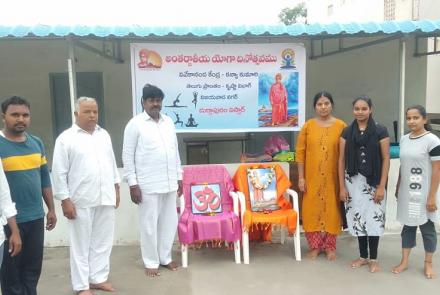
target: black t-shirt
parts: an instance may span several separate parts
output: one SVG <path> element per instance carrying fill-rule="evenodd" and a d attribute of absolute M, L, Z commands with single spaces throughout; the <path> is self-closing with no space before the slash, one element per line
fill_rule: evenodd
<path fill-rule="evenodd" d="M 366 174 L 364 169 L 365 165 L 367 162 L 371 157 L 372 156 L 367 154 L 367 150 L 365 146 L 361 146 L 360 145 L 357 159 L 359 170 L 358 168 L 359 173 L 360 173 L 365 176 Z M 381 125 L 376 122 L 376 131 L 379 141 L 385 138 L 389 137 L 389 135 L 386 127 L 382 125 Z M 349 131 L 347 126 L 343 131 L 341 136 L 342 136 L 346 141 L 349 135 L 350 137 L 348 130 Z M 363 136 L 363 132 L 361 132 L 361 136 Z M 379 151 L 380 153 L 380 147 L 379 149 L 378 153 Z"/>

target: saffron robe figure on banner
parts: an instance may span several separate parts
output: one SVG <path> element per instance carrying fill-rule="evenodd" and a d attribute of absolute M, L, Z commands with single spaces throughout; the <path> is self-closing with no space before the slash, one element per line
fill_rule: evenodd
<path fill-rule="evenodd" d="M 272 106 L 272 126 L 274 126 L 286 122 L 287 118 L 287 92 L 286 88 L 282 82 L 282 76 L 279 72 L 275 76 L 275 83 L 271 86 L 270 93 L 270 102 Z"/>

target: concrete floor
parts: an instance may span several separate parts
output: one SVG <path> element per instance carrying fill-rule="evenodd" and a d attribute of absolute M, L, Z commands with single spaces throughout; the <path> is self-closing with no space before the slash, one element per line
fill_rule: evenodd
<path fill-rule="evenodd" d="M 420 236 L 418 238 L 418 247 L 412 252 L 410 269 L 399 275 L 392 274 L 390 270 L 400 259 L 400 236 L 396 234 L 387 234 L 380 240 L 379 258 L 383 271 L 376 274 L 369 273 L 367 266 L 353 271 L 348 265 L 350 260 L 357 257 L 357 240 L 345 234 L 338 241 L 338 261 L 329 263 L 323 255 L 312 261 L 303 256 L 303 260 L 299 262 L 294 260 L 292 239 L 288 239 L 285 245 L 277 244 L 251 244 L 250 255 L 252 264 L 246 265 L 242 264 L 238 265 L 233 262 L 233 252 L 223 249 L 211 249 L 189 250 L 189 268 L 172 272 L 162 268 L 160 277 L 152 279 L 144 275 L 138 246 L 118 246 L 113 248 L 110 280 L 118 290 L 114 294 L 126 295 L 163 294 L 204 294 L 250 294 L 254 295 L 295 294 L 388 294 L 438 294 L 440 287 L 440 279 L 428 280 L 423 277 L 423 248 Z M 68 247 L 46 248 L 42 277 L 39 284 L 39 294 L 50 295 L 73 295 L 70 285 Z M 180 262 L 180 255 L 176 244 L 174 258 Z M 307 249 L 304 238 L 302 238 L 302 250 L 304 255 Z M 95 292 L 95 294 L 105 294 L 105 292 Z M 440 259 L 436 258 L 437 264 L 440 264 Z"/>

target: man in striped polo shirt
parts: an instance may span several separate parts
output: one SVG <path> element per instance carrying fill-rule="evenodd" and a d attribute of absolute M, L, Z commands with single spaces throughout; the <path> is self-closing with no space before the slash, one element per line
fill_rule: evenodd
<path fill-rule="evenodd" d="M 1 104 L 4 127 L 0 134 L 0 156 L 10 189 L 12 201 L 16 203 L 17 214 L 16 218 L 23 243 L 22 252 L 12 258 L 5 249 L 3 256 L 3 264 L 1 270 L 1 287 L 3 295 L 37 295 L 37 285 L 41 272 L 43 256 L 44 232 L 44 218 L 45 214 L 42 199 L 43 198 L 48 209 L 46 226 L 46 230 L 51 230 L 55 227 L 56 221 L 50 178 L 43 143 L 39 138 L 25 132 L 30 122 L 30 104 L 21 97 L 14 96 L 7 99 Z M 6 227 L 6 235 L 10 236 L 10 232 Z"/>

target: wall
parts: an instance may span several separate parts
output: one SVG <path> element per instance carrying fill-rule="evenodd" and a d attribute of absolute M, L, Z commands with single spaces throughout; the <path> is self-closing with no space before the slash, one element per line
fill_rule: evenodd
<path fill-rule="evenodd" d="M 419 9 L 418 13 L 420 19 L 429 19 L 433 20 L 438 19 L 440 18 L 440 1 L 436 0 L 419 0 Z"/>
<path fill-rule="evenodd" d="M 374 46 L 307 61 L 307 100 L 306 113 L 308 119 L 314 115 L 311 99 L 316 92 L 323 89 L 330 91 L 335 99 L 335 115 L 348 122 L 352 120 L 351 102 L 355 96 L 362 94 L 370 95 L 375 103 L 374 115 L 377 120 L 387 126 L 391 134 L 393 120 L 398 120 L 399 66 L 399 41 L 395 40 Z M 50 160 L 54 142 L 52 129 L 49 72 L 66 72 L 67 42 L 60 40 L 42 40 L 22 41 L 0 40 L 0 97 L 6 97 L 13 94 L 23 95 L 29 99 L 32 105 L 32 125 L 31 132 L 41 137 L 46 145 Z M 85 51 L 77 48 L 77 71 L 102 71 L 104 82 L 104 106 L 106 114 L 106 127 L 112 136 L 116 155 L 120 162 L 123 131 L 125 124 L 132 117 L 130 67 L 129 63 L 117 64 Z M 407 104 L 422 103 L 426 92 L 426 58 L 416 58 L 412 56 L 414 43 L 412 37 L 408 37 L 406 87 Z M 117 210 L 116 244 L 133 244 L 138 242 L 137 213 L 136 206 L 131 203 L 127 187 L 124 183 L 121 188 L 122 196 L 121 207 Z M 390 175 L 388 205 L 389 209 L 387 230 L 396 231 L 400 226 L 394 221 L 395 203 L 393 198 L 398 162 L 394 161 Z M 52 246 L 67 244 L 67 223 L 60 211 L 60 206 L 57 202 L 59 222 L 57 229 L 47 235 L 46 244 Z M 232 162 L 237 156 L 237 147 L 233 145 L 216 145 L 215 160 L 219 162 Z M 264 140 L 269 134 L 256 134 L 255 142 L 248 145 L 254 151 L 261 151 Z M 123 59 L 129 61 L 129 42 L 124 42 L 122 48 Z M 193 135 L 179 135 L 182 159 L 185 163 L 185 152 L 181 138 Z M 366 40 L 357 39 L 344 42 L 346 46 Z M 285 38 L 284 42 L 295 42 L 295 40 Z M 306 47 L 310 49 L 310 44 L 306 42 Z M 222 136 L 211 133 L 210 136 Z"/>
<path fill-rule="evenodd" d="M 427 75 L 427 79 L 426 102 L 426 108 L 428 113 L 433 113 L 440 114 L 440 85 L 439 81 L 440 73 L 440 55 L 434 55 L 432 56 L 428 56 Z M 440 48 L 440 43 L 439 46 Z"/>
<path fill-rule="evenodd" d="M 323 89 L 330 91 L 335 99 L 335 115 L 348 122 L 352 121 L 351 102 L 355 96 L 362 94 L 371 96 L 375 105 L 374 115 L 377 120 L 386 125 L 391 132 L 392 122 L 398 118 L 399 42 L 396 40 L 366 48 L 359 49 L 314 60 L 307 60 L 306 111 L 307 118 L 314 117 L 314 112 L 311 100 L 314 94 Z M 12 95 L 21 95 L 29 99 L 32 105 L 31 109 L 32 119 L 30 131 L 41 137 L 45 143 L 50 161 L 55 140 L 53 132 L 49 80 L 49 72 L 67 72 L 67 42 L 63 40 L 0 40 L 0 99 Z M 126 122 L 132 117 L 130 68 L 129 61 L 129 42 L 122 42 L 122 56 L 126 63 L 117 64 L 92 53 L 77 48 L 77 72 L 94 71 L 103 72 L 105 120 L 105 128 L 111 133 L 118 164 L 121 165 L 121 155 L 123 132 Z M 421 98 L 426 96 L 426 58 L 416 58 L 412 57 L 414 43 L 409 36 L 407 55 L 407 104 L 424 103 Z M 231 152 L 223 153 L 224 145 L 214 143 L 212 154 L 215 161 L 232 162 L 239 161 L 238 143 L 231 143 L 230 148 Z M 178 134 L 182 162 L 186 162 L 186 153 L 182 138 L 201 136 L 221 137 L 225 135 L 209 134 Z M 248 144 L 248 151 L 260 152 L 267 134 L 255 133 L 254 141 Z M 344 45 L 356 44 L 367 39 L 358 38 L 344 41 Z M 278 42 L 302 42 L 299 40 L 286 38 Z M 101 44 L 95 41 L 88 42 L 98 48 Z M 259 38 L 256 42 L 266 42 L 266 40 Z M 307 49 L 310 50 L 310 44 L 305 42 Z M 250 42 L 244 39 L 235 42 Z M 337 40 L 329 42 L 336 44 Z"/>
<path fill-rule="evenodd" d="M 314 94 L 321 90 L 327 90 L 332 94 L 335 101 L 334 115 L 342 119 L 348 123 L 353 120 L 352 111 L 352 102 L 354 98 L 360 95 L 367 95 L 372 98 L 373 104 L 373 114 L 375 119 L 386 126 L 391 132 L 393 120 L 398 120 L 398 109 L 397 107 L 399 99 L 399 45 L 397 39 L 371 47 L 350 51 L 343 53 L 308 61 L 307 74 L 307 97 L 308 101 L 307 110 L 307 116 L 311 117 L 315 114 L 311 104 Z M 352 40 L 353 46 L 360 40 Z M 345 47 L 352 44 L 344 42 Z M 333 43 L 338 42 L 335 39 Z"/>
<path fill-rule="evenodd" d="M 51 109 L 51 103 L 49 79 L 49 73 L 53 72 L 58 73 L 67 72 L 67 42 L 63 40 L 34 40 L 30 41 L 0 40 L 0 99 L 13 95 L 19 95 L 28 99 L 31 104 L 31 125 L 30 132 L 34 133 L 44 141 L 50 161 L 55 140 L 53 132 Z M 77 48 L 77 72 L 98 71 L 103 72 L 105 118 L 106 122 L 105 127 L 111 134 L 117 155 L 120 155 L 123 131 L 125 124 L 131 116 L 131 90 L 130 67 L 128 62 L 121 64 L 116 64 L 96 55 Z M 123 57 L 128 60 L 129 56 L 128 43 L 123 48 Z"/>
<path fill-rule="evenodd" d="M 427 112 L 435 114 L 431 117 L 440 117 L 440 101 L 439 97 L 440 89 L 440 83 L 437 82 L 440 76 L 440 54 L 436 55 L 432 55 L 427 57 L 428 62 L 427 71 L 427 85 L 426 104 Z M 440 19 L 440 1 L 436 0 L 420 0 L 419 15 L 421 19 Z M 434 40 L 431 39 L 429 45 L 429 49 L 433 50 L 433 45 Z M 437 38 L 437 50 L 440 50 L 440 38 Z"/>
<path fill-rule="evenodd" d="M 115 232 L 114 245 L 135 245 L 139 244 L 139 226 L 137 205 L 133 204 L 130 199 L 128 186 L 125 183 L 121 185 L 121 201 L 120 206 L 116 211 Z M 400 231 L 400 225 L 396 220 L 396 203 L 394 195 L 395 191 L 395 187 L 397 180 L 399 165 L 398 160 L 392 160 L 387 195 L 387 218 L 386 229 L 388 233 Z M 45 245 L 50 247 L 63 246 L 68 245 L 68 226 L 67 219 L 63 216 L 59 200 L 55 202 L 56 211 L 58 220 L 55 230 L 48 232 L 46 230 L 45 239 Z M 239 164 L 228 164 L 226 166 L 229 173 L 233 176 Z M 282 167 L 288 176 L 289 167 L 286 163 L 282 163 Z"/>
<path fill-rule="evenodd" d="M 414 9 L 414 0 L 395 0 L 395 19 L 398 20 L 408 20 L 417 19 L 418 12 L 417 9 Z M 422 3 L 423 0 L 421 0 Z"/>
<path fill-rule="evenodd" d="M 384 7 L 383 0 L 322 0 L 309 0 L 307 3 L 307 21 L 309 24 L 318 23 L 322 23 L 326 24 L 336 22 L 344 23 L 355 22 L 382 21 L 384 18 Z M 330 15 L 328 10 L 331 4 L 333 12 Z"/>
<path fill-rule="evenodd" d="M 363 1 L 353 0 L 323 0 L 321 1 L 307 1 L 308 15 L 308 22 L 313 23 L 317 22 L 322 23 L 341 22 L 341 23 L 369 21 L 384 21 L 384 0 Z M 421 20 L 426 19 L 435 20 L 440 18 L 440 1 L 436 0 L 394 0 L 395 6 L 395 20 Z M 440 114 L 440 102 L 438 102 L 438 93 L 440 93 L 440 84 L 437 82 L 440 75 L 440 55 L 432 55 L 427 57 L 428 60 L 426 69 L 427 73 L 422 75 L 427 77 L 426 93 L 423 100 L 419 97 L 412 97 L 427 108 L 428 113 Z M 333 5 L 334 14 L 328 15 L 327 11 L 329 5 Z M 440 48 L 440 40 L 437 47 Z"/>

